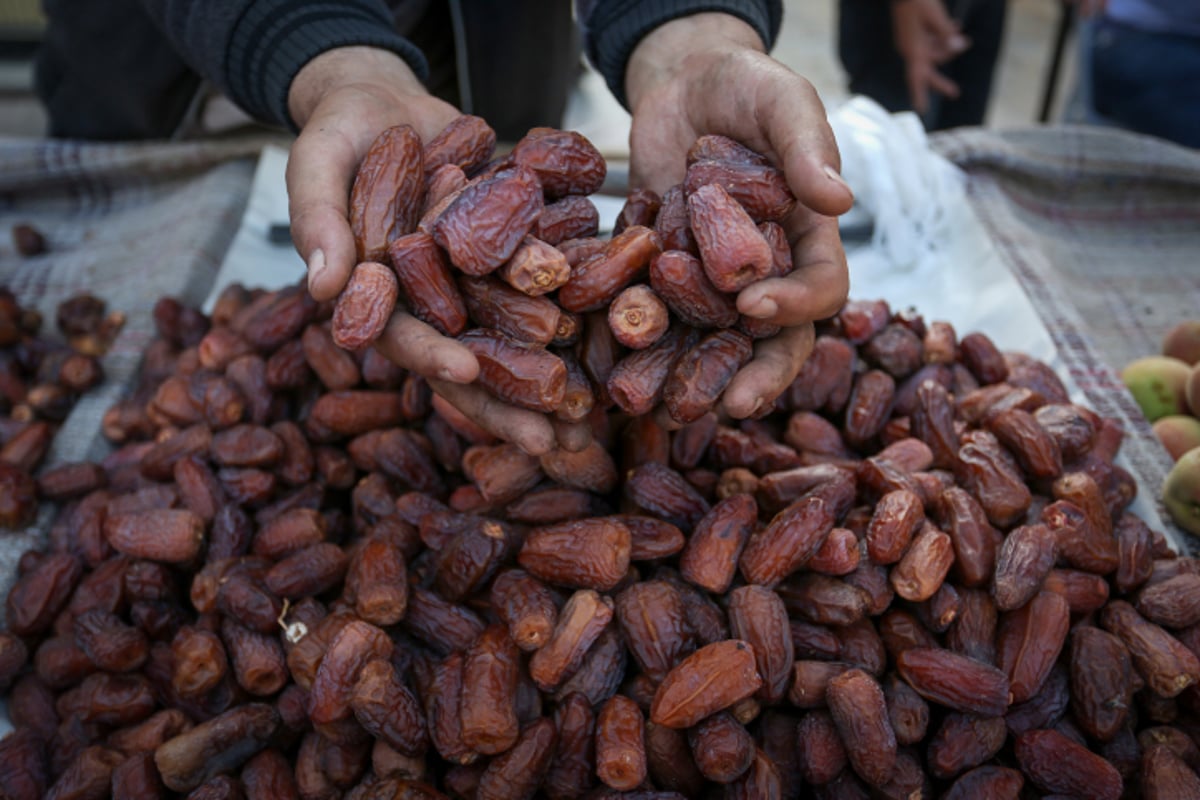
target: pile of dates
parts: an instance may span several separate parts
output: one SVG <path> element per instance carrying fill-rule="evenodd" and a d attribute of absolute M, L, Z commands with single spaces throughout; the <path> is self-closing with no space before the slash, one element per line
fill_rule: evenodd
<path fill-rule="evenodd" d="M 425 146 L 410 126 L 392 127 L 377 138 L 360 167 L 352 190 L 350 218 L 360 261 L 338 301 L 330 328 L 336 343 L 355 351 L 381 336 L 397 304 L 446 335 L 457 337 L 480 361 L 479 385 L 504 401 L 572 423 L 582 422 L 594 407 L 614 404 L 630 415 L 644 414 L 662 402 L 675 422 L 691 423 L 712 409 L 737 370 L 751 358 L 753 339 L 777 334 L 778 327 L 738 314 L 735 295 L 754 281 L 786 275 L 792 268 L 790 247 L 780 222 L 796 204 L 782 172 L 760 155 L 723 136 L 702 136 L 688 152 L 686 180 L 661 196 L 643 189 L 630 195 L 609 239 L 598 238 L 599 215 L 588 195 L 600 189 L 607 171 L 601 153 L 580 133 L 535 127 L 504 158 L 494 158 L 495 134 L 481 118 L 463 115 Z"/>
<path fill-rule="evenodd" d="M 1114 460 L 1124 434 L 1115 423 L 1073 403 L 1048 365 L 880 301 L 854 300 L 818 327 L 814 349 L 795 382 L 759 420 L 731 421 L 712 409 L 763 326 L 739 317 L 731 298 L 744 285 L 789 270 L 779 220 L 793 202 L 774 167 L 732 142 L 707 136 L 693 147 L 686 182 L 663 196 L 631 194 L 611 242 L 599 241 L 592 193 L 603 178 L 603 160 L 576 134 L 537 128 L 499 161 L 483 121 L 465 117 L 424 147 L 406 128 L 389 130 L 368 154 L 353 190 L 352 217 L 362 261 L 337 301 L 318 303 L 299 285 L 271 292 L 230 285 L 207 316 L 168 297 L 154 307 L 159 337 L 148 347 L 137 387 L 103 419 L 113 452 L 99 464 L 63 464 L 39 476 L 45 492 L 63 503 L 45 550 L 23 554 L 0 634 L 0 678 L 15 731 L 0 741 L 0 788 L 10 798 L 699 798 L 1156 798 L 1200 796 L 1200 566 L 1128 511 L 1137 484 Z M 481 359 L 481 384 L 504 400 L 590 426 L 590 446 L 536 457 L 496 440 L 372 348 L 398 305 L 468 345 Z M 669 433 L 647 412 L 662 403 L 681 428 Z"/>
<path fill-rule="evenodd" d="M 42 335 L 43 319 L 38 310 L 22 307 L 9 289 L 0 286 L 0 528 L 16 529 L 30 523 L 35 516 L 39 497 L 53 501 L 61 498 L 32 477 L 45 457 L 57 429 L 81 395 L 104 380 L 99 357 L 106 351 L 125 321 L 121 312 L 107 313 L 105 302 L 91 295 L 82 293 L 65 300 L 56 308 L 56 326 L 66 341 Z"/>
<path fill-rule="evenodd" d="M 589 416 L 595 440 L 585 451 L 532 457 L 487 435 L 373 350 L 344 351 L 331 335 L 334 310 L 295 286 L 270 293 L 229 287 L 208 317 L 168 299 L 155 308 L 160 335 L 148 348 L 138 388 L 104 418 L 115 451 L 100 464 L 64 464 L 41 478 L 65 502 L 46 549 L 22 556 L 0 639 L 0 675 L 15 731 L 0 741 L 0 783 L 7 797 L 373 798 L 986 797 L 1195 797 L 1200 756 L 1200 561 L 1173 553 L 1163 538 L 1126 510 L 1136 485 L 1113 460 L 1123 434 L 1113 423 L 1072 402 L 1048 366 L 882 302 L 853 301 L 820 328 L 813 355 L 771 415 L 738 424 L 709 413 L 671 434 L 646 417 L 598 407 Z"/>

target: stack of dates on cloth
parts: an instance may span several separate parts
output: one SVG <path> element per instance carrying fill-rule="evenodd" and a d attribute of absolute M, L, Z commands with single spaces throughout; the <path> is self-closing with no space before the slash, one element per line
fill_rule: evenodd
<path fill-rule="evenodd" d="M 44 335 L 42 315 L 35 309 L 21 306 L 10 289 L 0 286 L 0 528 L 15 529 L 30 524 L 36 515 L 38 498 L 54 501 L 62 498 L 53 484 L 63 479 L 51 477 L 50 484 L 33 477 L 44 460 L 58 428 L 71 411 L 80 396 L 102 382 L 104 375 L 100 360 L 123 325 L 125 316 L 120 312 L 108 312 L 105 302 L 89 294 L 78 294 L 63 301 L 56 308 L 56 327 L 66 341 Z M 99 476 L 98 467 L 76 467 L 76 471 Z"/>
<path fill-rule="evenodd" d="M 1171 552 L 1165 539 L 1126 511 L 1136 488 L 1114 460 L 1123 432 L 1070 399 L 1046 365 L 878 301 L 854 301 L 824 324 L 800 376 L 764 418 L 736 423 L 705 410 L 675 433 L 623 408 L 610 381 L 592 381 L 591 446 L 534 457 L 496 441 L 371 348 L 346 341 L 335 303 L 317 303 L 297 286 L 269 292 L 229 286 L 208 317 L 166 298 L 154 309 L 160 337 L 148 347 L 138 388 L 105 416 L 104 432 L 117 448 L 95 470 L 104 480 L 56 487 L 64 503 L 45 550 L 22 556 L 0 639 L 0 674 L 15 731 L 0 741 L 0 786 L 8 798 L 637 798 L 1190 797 L 1199 793 L 1200 561 Z"/>
<path fill-rule="evenodd" d="M 360 260 L 340 297 L 331 323 L 334 340 L 346 349 L 357 350 L 381 336 L 397 303 L 445 335 L 457 337 L 480 361 L 479 385 L 506 402 L 576 424 L 594 409 L 615 405 L 628 414 L 643 415 L 661 403 L 677 423 L 693 422 L 712 409 L 737 370 L 751 358 L 753 339 L 777 334 L 778 327 L 739 315 L 735 294 L 755 281 L 785 275 L 792 270 L 791 250 L 780 222 L 796 204 L 782 172 L 758 154 L 723 136 L 701 136 L 688 153 L 686 180 L 660 196 L 644 190 L 631 193 L 609 240 L 598 239 L 598 211 L 587 195 L 599 190 L 607 172 L 601 153 L 578 132 L 533 128 L 504 158 L 494 159 L 495 134 L 479 117 L 462 116 L 424 147 L 410 126 L 390 128 L 375 140 L 358 172 L 351 196 L 351 218 Z"/>

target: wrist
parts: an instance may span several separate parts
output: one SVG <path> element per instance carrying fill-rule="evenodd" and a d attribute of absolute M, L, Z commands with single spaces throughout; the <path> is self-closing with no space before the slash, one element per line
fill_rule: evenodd
<path fill-rule="evenodd" d="M 636 108 L 642 98 L 654 88 L 684 71 L 693 69 L 702 63 L 719 59 L 729 53 L 750 50 L 765 54 L 766 48 L 755 28 L 733 15 L 716 12 L 706 12 L 677 18 L 660 25 L 641 39 L 631 52 L 626 68 L 625 87 L 630 109 Z"/>
<path fill-rule="evenodd" d="M 428 95 L 427 91 L 411 67 L 400 56 L 389 50 L 366 46 L 348 46 L 328 50 L 318 55 L 302 67 L 289 86 L 287 100 L 289 114 L 298 128 L 304 126 L 323 97 L 336 90 L 353 86 L 386 86 L 389 92 L 399 97 L 407 95 Z"/>

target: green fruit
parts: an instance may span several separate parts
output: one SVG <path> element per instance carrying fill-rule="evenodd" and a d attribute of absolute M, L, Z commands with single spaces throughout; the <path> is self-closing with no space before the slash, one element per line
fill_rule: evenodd
<path fill-rule="evenodd" d="M 1151 356 L 1132 361 L 1121 373 L 1122 380 L 1133 396 L 1146 418 L 1152 422 L 1164 416 L 1187 413 L 1185 389 L 1190 371 L 1189 365 L 1181 360 L 1165 356 Z"/>
<path fill-rule="evenodd" d="M 1192 449 L 1200 446 L 1200 419 L 1184 415 L 1170 415 L 1159 419 L 1154 422 L 1152 427 L 1155 434 L 1171 456 L 1173 460 L 1178 460 L 1183 454 Z"/>
<path fill-rule="evenodd" d="M 1181 529 L 1196 535 L 1200 535 L 1200 446 L 1187 452 L 1177 461 L 1165 480 L 1163 490 L 1163 501 L 1172 519 Z"/>

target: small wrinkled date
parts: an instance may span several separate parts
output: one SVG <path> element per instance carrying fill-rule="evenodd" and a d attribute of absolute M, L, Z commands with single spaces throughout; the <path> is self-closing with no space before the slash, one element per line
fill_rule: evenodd
<path fill-rule="evenodd" d="M 332 336 L 337 345 L 348 350 L 357 350 L 370 344 L 381 335 L 393 311 L 398 293 L 398 284 L 394 272 L 384 265 L 376 262 L 363 262 L 356 266 L 349 280 L 337 299 L 332 318 Z"/>

